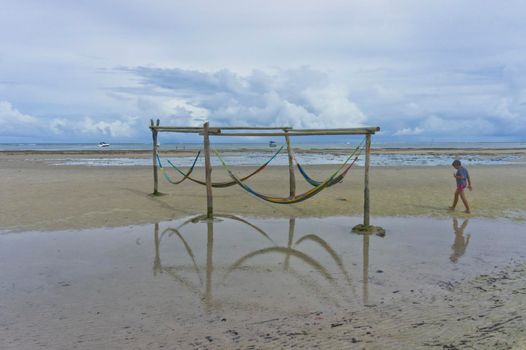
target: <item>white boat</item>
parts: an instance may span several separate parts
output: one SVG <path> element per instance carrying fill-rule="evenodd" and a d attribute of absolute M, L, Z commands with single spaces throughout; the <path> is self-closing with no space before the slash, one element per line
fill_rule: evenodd
<path fill-rule="evenodd" d="M 103 148 L 111 146 L 109 145 L 111 144 L 104 142 L 100 142 L 98 145 L 99 148 Z"/>
<path fill-rule="evenodd" d="M 269 147 L 276 147 L 277 145 L 275 141 L 269 141 Z"/>

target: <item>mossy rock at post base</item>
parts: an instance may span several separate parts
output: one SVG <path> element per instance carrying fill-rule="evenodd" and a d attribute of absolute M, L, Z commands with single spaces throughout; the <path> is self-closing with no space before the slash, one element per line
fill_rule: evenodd
<path fill-rule="evenodd" d="M 166 194 L 167 193 L 157 192 L 153 192 L 147 195 L 151 197 L 156 197 L 165 196 Z"/>
<path fill-rule="evenodd" d="M 378 226 L 358 224 L 352 228 L 352 232 L 358 234 L 365 235 L 369 235 L 374 234 L 383 237 L 385 236 L 386 232 L 384 228 Z"/>

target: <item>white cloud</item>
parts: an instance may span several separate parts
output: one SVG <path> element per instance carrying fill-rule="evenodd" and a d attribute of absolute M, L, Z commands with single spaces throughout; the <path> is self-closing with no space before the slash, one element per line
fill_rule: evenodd
<path fill-rule="evenodd" d="M 215 125 L 268 125 L 291 126 L 298 128 L 325 128 L 361 126 L 366 120 L 366 116 L 348 96 L 349 92 L 344 86 L 331 82 L 327 74 L 307 67 L 285 70 L 276 70 L 270 73 L 259 70 L 254 71 L 247 75 L 241 75 L 225 69 L 214 72 L 206 72 L 191 70 L 138 67 L 125 70 L 140 77 L 144 88 L 150 88 L 153 95 L 156 91 L 163 90 L 162 96 L 167 95 L 165 91 L 170 91 L 172 95 L 171 99 L 179 101 L 174 105 L 187 111 L 191 116 L 206 117 Z"/>
<path fill-rule="evenodd" d="M 10 102 L 4 101 L 0 101 L 0 123 L 3 127 L 24 126 L 33 125 L 37 123 L 37 119 L 29 115 L 22 113 L 13 107 Z"/>
<path fill-rule="evenodd" d="M 463 140 L 467 137 L 493 135 L 497 127 L 495 123 L 482 118 L 469 118 L 471 119 L 461 118 L 441 117 L 434 115 L 432 115 L 421 119 L 415 127 L 400 129 L 393 133 L 393 136 L 436 136 L 445 137 L 451 139 Z"/>
<path fill-rule="evenodd" d="M 64 132 L 67 127 L 67 120 L 63 118 L 53 118 L 49 124 L 49 126 L 50 130 L 56 135 L 58 135 L 64 133 Z"/>
<path fill-rule="evenodd" d="M 70 137 L 82 135 L 87 135 L 95 137 L 104 136 L 108 136 L 118 138 L 129 138 L 137 135 L 137 117 L 127 117 L 109 120 L 97 119 L 90 117 L 85 117 L 80 120 L 73 118 L 54 118 L 50 120 L 43 118 L 39 118 L 25 114 L 19 111 L 6 101 L 0 101 L 0 136 L 9 137 L 18 136 L 28 138 L 42 139 L 48 137 Z"/>
<path fill-rule="evenodd" d="M 418 127 L 413 127 L 415 128 L 405 128 L 397 131 L 392 135 L 397 136 L 411 136 L 418 135 L 422 134 L 424 130 Z"/>
<path fill-rule="evenodd" d="M 0 101 L 0 135 L 8 136 L 19 135 L 26 135 L 34 131 L 39 125 L 38 119 L 30 115 L 22 113 L 13 107 L 10 102 L 4 101 Z"/>
<path fill-rule="evenodd" d="M 80 133 L 95 135 L 118 137 L 130 137 L 135 134 L 134 127 L 138 118 L 129 117 L 123 120 L 103 121 L 96 121 L 89 117 L 85 117 L 82 121 L 74 123 L 72 126 L 73 129 Z"/>

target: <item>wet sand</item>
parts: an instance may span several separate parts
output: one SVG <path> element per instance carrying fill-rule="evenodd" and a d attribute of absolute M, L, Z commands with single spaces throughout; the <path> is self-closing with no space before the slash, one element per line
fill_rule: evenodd
<path fill-rule="evenodd" d="M 49 165 L 48 159 L 61 156 L 49 154 L 23 154 L 9 152 L 0 154 L 0 230 L 29 230 L 83 228 L 148 223 L 202 213 L 206 210 L 206 195 L 204 187 L 187 181 L 177 186 L 169 184 L 160 174 L 159 179 L 159 190 L 166 195 L 155 197 L 149 195 L 153 190 L 152 170 L 148 167 L 109 167 L 59 166 Z M 451 204 L 455 186 L 452 167 L 434 166 L 430 167 L 375 167 L 371 169 L 370 189 L 371 197 L 371 212 L 373 216 L 417 216 L 448 217 L 447 207 Z M 268 203 L 253 197 L 237 186 L 223 189 L 214 189 L 214 208 L 216 213 L 233 213 L 266 217 L 299 217 L 345 215 L 362 215 L 363 201 L 363 168 L 357 167 L 352 169 L 342 183 L 327 189 L 310 200 L 293 205 L 277 205 Z M 490 166 L 473 166 L 469 168 L 473 181 L 474 192 L 466 192 L 473 208 L 471 217 L 506 218 L 517 220 L 526 220 L 526 164 Z M 256 190 L 269 195 L 288 196 L 288 167 L 274 166 L 266 169 L 248 182 Z M 332 165 L 307 167 L 309 174 L 316 179 L 325 179 L 336 167 Z M 214 168 L 213 175 L 214 181 L 231 180 L 222 168 Z M 311 189 L 296 171 L 298 193 Z M 253 167 L 236 167 L 235 172 L 240 175 L 249 173 Z M 197 168 L 193 174 L 198 178 L 204 178 L 202 169 Z"/>
<path fill-rule="evenodd" d="M 146 225 L 76 231 L 32 232 L 0 235 L 0 337 L 3 349 L 269 349 L 283 348 L 364 349 L 524 349 L 526 345 L 526 240 L 524 224 L 502 220 L 450 218 L 446 219 L 377 217 L 377 223 L 388 229 L 386 237 L 350 234 L 350 228 L 360 217 L 263 219 L 228 216 L 212 222 L 182 219 Z"/>

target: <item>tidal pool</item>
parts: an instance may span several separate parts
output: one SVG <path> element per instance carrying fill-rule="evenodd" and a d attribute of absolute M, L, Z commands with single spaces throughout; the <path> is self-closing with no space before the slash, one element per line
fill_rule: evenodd
<path fill-rule="evenodd" d="M 457 287 L 481 276 L 492 276 L 507 268 L 526 263 L 526 223 L 456 217 L 448 219 L 377 217 L 371 221 L 387 230 L 385 237 L 356 235 L 350 229 L 361 220 L 351 217 L 267 219 L 221 215 L 210 221 L 195 217 L 146 225 L 71 231 L 5 233 L 0 235 L 0 337 L 3 349 L 38 349 L 110 348 L 115 349 L 258 347 L 262 344 L 286 346 L 326 326 L 331 329 L 343 325 L 347 315 L 353 314 L 352 321 L 368 325 L 395 306 L 406 312 L 408 325 L 421 319 L 411 306 L 439 299 L 445 301 L 461 293 Z M 383 343 L 382 337 L 367 340 L 367 332 L 347 333 L 350 341 L 361 335 L 366 349 Z M 298 334 L 278 332 L 281 323 L 297 330 Z"/>

